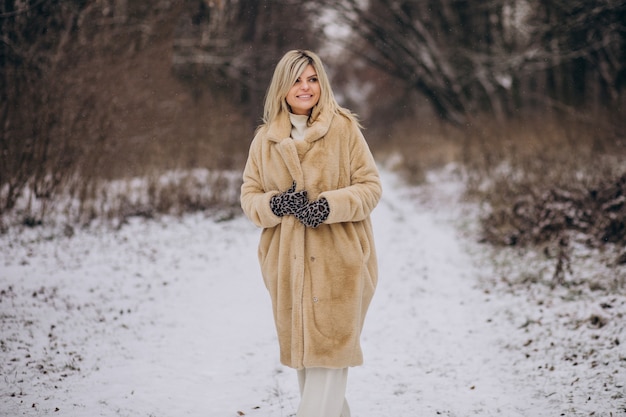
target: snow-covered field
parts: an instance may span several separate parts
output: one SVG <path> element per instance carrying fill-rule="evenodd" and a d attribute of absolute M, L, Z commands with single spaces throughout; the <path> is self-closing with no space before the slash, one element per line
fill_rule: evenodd
<path fill-rule="evenodd" d="M 295 415 L 298 399 L 296 372 L 280 365 L 269 300 L 261 279 L 255 252 L 260 231 L 241 216 L 223 222 L 199 213 L 178 219 L 134 220 L 117 231 L 101 229 L 77 230 L 72 238 L 41 228 L 12 231 L 0 237 L 0 416 L 110 416 L 285 417 Z M 354 417 L 483 416 L 516 417 L 595 416 L 626 416 L 626 299 L 625 292 L 553 290 L 544 285 L 512 286 L 487 262 L 491 251 L 475 243 L 471 223 L 477 220 L 459 208 L 460 185 L 444 175 L 419 188 L 404 187 L 394 175 L 383 169 L 384 198 L 373 214 L 380 264 L 380 283 L 362 334 L 365 366 L 351 369 L 347 395 Z M 512 272 L 527 266 L 513 263 Z"/>

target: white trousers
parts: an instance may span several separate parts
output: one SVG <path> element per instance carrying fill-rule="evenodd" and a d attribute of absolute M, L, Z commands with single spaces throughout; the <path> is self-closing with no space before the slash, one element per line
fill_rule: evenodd
<path fill-rule="evenodd" d="M 301 396 L 301 402 L 296 417 L 351 417 L 349 406 L 345 398 L 348 372 L 348 368 L 339 369 L 319 368 L 306 368 L 298 371 L 298 378 Z"/>

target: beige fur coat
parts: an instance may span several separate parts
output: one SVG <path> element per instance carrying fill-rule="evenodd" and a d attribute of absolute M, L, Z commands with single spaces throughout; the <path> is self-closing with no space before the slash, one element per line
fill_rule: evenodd
<path fill-rule="evenodd" d="M 280 356 L 282 364 L 298 369 L 305 367 L 343 368 L 362 364 L 363 360 L 360 344 L 360 336 L 365 316 L 377 283 L 377 263 L 370 214 L 381 197 L 382 189 L 373 157 L 357 125 L 343 115 L 322 113 L 307 131 L 303 142 L 290 139 L 291 126 L 288 115 L 280 116 L 270 127 L 262 126 L 253 140 L 244 172 L 241 193 L 242 208 L 251 221 L 263 228 L 258 253 L 263 279 L 271 297 L 280 348 Z M 297 182 L 297 190 L 306 189 L 310 200 L 326 197 L 331 211 L 326 221 L 316 229 L 306 228 L 293 216 L 278 217 L 270 210 L 270 197 L 292 186 L 292 180 Z"/>

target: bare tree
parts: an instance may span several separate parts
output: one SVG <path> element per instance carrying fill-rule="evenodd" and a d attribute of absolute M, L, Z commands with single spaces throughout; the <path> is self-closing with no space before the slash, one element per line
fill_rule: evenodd
<path fill-rule="evenodd" d="M 124 0 L 69 0 L 58 3 L 47 0 L 5 1 L 0 7 L 0 214 L 11 209 L 26 186 L 30 191 L 32 200 L 37 199 L 44 204 L 53 197 L 59 185 L 78 172 L 81 167 L 92 165 L 102 156 L 103 143 L 110 139 L 109 134 L 113 124 L 112 105 L 101 85 L 101 80 L 107 69 L 114 65 L 112 57 L 118 58 L 131 55 L 137 50 L 143 48 L 151 37 L 150 30 L 166 20 L 169 12 L 176 14 L 176 3 L 165 9 L 154 8 L 149 2 L 136 2 L 130 5 Z"/>
<path fill-rule="evenodd" d="M 320 43 L 313 30 L 312 13 L 297 0 L 223 0 L 219 2 L 200 0 L 188 0 L 186 12 L 182 14 L 178 24 L 175 45 L 174 69 L 184 79 L 191 83 L 205 85 L 213 95 L 223 90 L 243 106 L 241 110 L 249 112 L 252 125 L 258 123 L 264 94 L 275 65 L 280 56 L 289 49 L 315 49 Z"/>
<path fill-rule="evenodd" d="M 63 113 L 62 99 L 63 90 L 53 75 L 62 69 L 64 53 L 75 23 L 84 8 L 73 2 L 66 2 L 59 6 L 53 6 L 44 1 L 31 2 L 4 2 L 0 11 L 0 69 L 2 73 L 0 88 L 1 101 L 0 106 L 0 151 L 0 183 L 2 210 L 11 209 L 24 186 L 30 181 L 36 195 L 47 196 L 67 172 L 65 168 L 73 158 L 72 146 L 67 140 L 54 141 L 54 131 L 62 122 L 69 121 L 68 129 L 77 122 L 76 118 Z"/>
<path fill-rule="evenodd" d="M 575 106 L 599 88 L 601 95 L 614 102 L 623 90 L 626 4 L 620 0 L 551 0 L 547 1 L 525 0 L 493 0 L 472 3 L 465 0 L 343 0 L 339 1 L 319 0 L 323 5 L 336 11 L 343 23 L 350 27 L 354 36 L 349 49 L 372 65 L 401 80 L 409 88 L 426 96 L 439 116 L 456 124 L 466 121 L 468 115 L 487 110 L 501 120 L 528 103 L 528 97 L 555 101 L 566 106 Z"/>
<path fill-rule="evenodd" d="M 533 38 L 540 48 L 540 52 L 530 63 L 530 68 L 545 67 L 549 74 L 550 84 L 550 94 L 555 98 L 567 103 L 577 104 L 588 99 L 594 100 L 599 98 L 609 104 L 616 102 L 625 83 L 623 78 L 626 74 L 624 65 L 626 58 L 624 50 L 626 38 L 626 2 L 613 0 L 571 1 L 553 0 L 548 2 L 528 2 L 534 11 L 534 19 L 531 23 Z M 595 97 L 590 97 L 594 90 L 600 93 Z"/>

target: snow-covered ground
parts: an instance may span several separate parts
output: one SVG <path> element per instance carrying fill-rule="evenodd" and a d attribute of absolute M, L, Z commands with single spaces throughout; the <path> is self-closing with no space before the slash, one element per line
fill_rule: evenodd
<path fill-rule="evenodd" d="M 12 231 L 0 238 L 0 416 L 112 416 L 285 417 L 295 415 L 299 397 L 295 372 L 280 365 L 269 300 L 261 279 L 256 254 L 259 231 L 242 216 L 222 222 L 198 213 L 178 219 L 134 220 L 117 231 L 101 229 L 79 230 L 70 238 L 41 228 Z M 350 370 L 348 398 L 354 417 L 483 416 L 516 417 L 593 416 L 626 416 L 626 296 L 622 292 L 588 291 L 575 295 L 565 289 L 550 290 L 546 285 L 510 286 L 488 262 L 490 250 L 481 247 L 463 225 L 477 221 L 459 208 L 460 184 L 439 176 L 423 187 L 404 187 L 395 175 L 383 169 L 384 197 L 373 214 L 380 268 L 380 281 L 362 336 L 366 364 Z"/>

